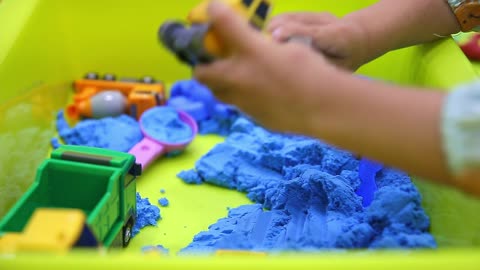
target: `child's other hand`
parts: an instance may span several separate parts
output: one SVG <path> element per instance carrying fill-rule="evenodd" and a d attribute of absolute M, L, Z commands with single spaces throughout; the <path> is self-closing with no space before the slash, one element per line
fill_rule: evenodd
<path fill-rule="evenodd" d="M 331 104 L 324 97 L 327 91 L 318 91 L 318 79 L 335 80 L 335 75 L 339 73 L 335 67 L 327 62 L 322 55 L 303 45 L 292 43 L 284 45 L 272 41 L 251 27 L 241 18 L 225 5 L 214 1 L 209 7 L 214 32 L 226 51 L 226 56 L 207 65 L 198 65 L 195 70 L 195 77 L 200 81 L 210 87 L 216 96 L 223 101 L 238 106 L 241 110 L 250 115 L 266 127 L 280 131 L 297 132 L 308 134 L 311 120 L 319 107 L 319 103 Z"/>
<path fill-rule="evenodd" d="M 274 17 L 270 22 L 266 30 L 271 33 L 274 39 L 280 42 L 286 42 L 292 37 L 299 36 L 312 38 L 314 48 L 328 57 L 334 64 L 351 70 L 355 70 L 368 61 L 367 50 L 367 39 L 364 31 L 361 26 L 339 18 L 329 13 L 320 13 L 306 12 L 304 13 L 288 13 Z"/>

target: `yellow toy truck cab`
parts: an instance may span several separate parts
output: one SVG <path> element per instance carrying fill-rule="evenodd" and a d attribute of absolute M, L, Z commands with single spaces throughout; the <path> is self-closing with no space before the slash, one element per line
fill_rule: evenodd
<path fill-rule="evenodd" d="M 243 17 L 247 19 L 254 26 L 259 29 L 263 29 L 268 16 L 271 5 L 271 1 L 267 0 L 224 0 L 227 4 Z M 187 21 L 191 24 L 197 24 L 208 23 L 209 21 L 207 10 L 209 4 L 212 0 L 205 0 L 197 6 L 191 10 L 188 16 Z"/>
<path fill-rule="evenodd" d="M 177 56 L 179 60 L 193 66 L 199 63 L 208 63 L 214 60 L 215 58 L 224 56 L 225 54 L 222 44 L 210 28 L 209 19 L 207 11 L 208 6 L 211 0 L 207 0 L 202 2 L 191 11 L 187 17 L 188 27 L 182 23 L 177 21 L 168 21 L 161 25 L 159 32 L 159 39 L 163 45 Z M 236 12 L 247 20 L 255 29 L 262 30 L 269 15 L 272 3 L 268 0 L 222 0 Z"/>

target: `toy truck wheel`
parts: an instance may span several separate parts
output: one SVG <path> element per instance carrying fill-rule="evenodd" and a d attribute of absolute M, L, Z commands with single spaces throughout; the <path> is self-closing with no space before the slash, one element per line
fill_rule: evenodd
<path fill-rule="evenodd" d="M 87 73 L 84 78 L 90 80 L 98 80 L 99 78 L 99 77 L 98 73 L 92 72 L 88 73 Z"/>
<path fill-rule="evenodd" d="M 155 83 L 155 79 L 153 77 L 149 76 L 146 76 L 142 78 L 141 81 L 142 82 L 146 84 L 151 84 Z"/>
<path fill-rule="evenodd" d="M 123 231 L 123 247 L 127 247 L 132 237 L 133 231 L 133 223 L 131 220 L 127 223 L 128 224 L 124 226 Z"/>
<path fill-rule="evenodd" d="M 109 81 L 114 81 L 116 80 L 116 76 L 113 74 L 105 74 L 103 77 L 104 80 Z"/>

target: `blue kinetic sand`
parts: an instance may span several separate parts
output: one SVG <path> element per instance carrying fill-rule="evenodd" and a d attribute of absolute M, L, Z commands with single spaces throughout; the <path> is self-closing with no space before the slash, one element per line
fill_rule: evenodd
<path fill-rule="evenodd" d="M 422 208 L 420 194 L 405 173 L 384 166 L 376 175 L 376 184 L 378 189 L 369 207 L 362 207 L 362 198 L 355 193 L 361 184 L 359 177 L 359 160 L 351 153 L 310 138 L 272 133 L 241 117 L 232 127 L 232 133 L 227 137 L 225 142 L 216 146 L 197 162 L 194 169 L 180 173 L 178 177 L 185 177 L 188 183 L 201 181 L 246 193 L 255 204 L 243 206 L 230 210 L 228 217 L 219 220 L 205 231 L 196 235 L 192 243 L 183 249 L 182 253 L 212 252 L 221 249 L 243 249 L 259 251 L 310 250 L 341 248 L 435 248 L 437 243 L 429 232 L 430 221 Z"/>
<path fill-rule="evenodd" d="M 214 96 L 208 88 L 195 80 L 185 80 L 174 83 L 170 90 L 170 96 L 167 104 L 174 107 L 181 106 L 182 110 L 190 114 L 195 120 L 200 121 L 204 120 L 212 116 L 215 112 L 215 106 L 218 102 Z"/>
<path fill-rule="evenodd" d="M 160 206 L 165 207 L 169 205 L 169 202 L 167 198 L 162 198 L 158 200 L 159 205 L 162 205 Z"/>
<path fill-rule="evenodd" d="M 201 184 L 205 181 L 199 176 L 199 174 L 192 170 L 187 170 L 189 171 L 181 171 L 177 176 L 182 179 L 185 183 L 190 184 Z"/>
<path fill-rule="evenodd" d="M 221 102 L 216 99 L 210 90 L 204 85 L 195 80 L 186 80 L 175 83 L 172 87 L 170 93 L 170 97 L 167 104 L 172 107 L 186 112 L 196 120 L 199 127 L 199 134 L 218 134 L 224 136 L 229 135 L 231 126 L 241 114 L 235 107 Z"/>
<path fill-rule="evenodd" d="M 142 198 L 138 192 L 136 196 L 137 208 L 137 219 L 134 225 L 132 233 L 132 237 L 138 234 L 143 227 L 150 226 L 156 226 L 158 221 L 161 219 L 160 210 L 157 206 L 153 205 L 149 202 L 148 198 Z"/>
<path fill-rule="evenodd" d="M 67 145 L 78 145 L 96 147 L 119 151 L 128 152 L 132 147 L 143 139 L 143 136 L 138 123 L 132 118 L 126 115 L 122 115 L 114 118 L 110 117 L 99 119 L 89 119 L 81 121 L 73 127 L 70 127 L 65 119 L 63 111 L 60 111 L 57 116 L 56 126 L 59 135 Z"/>
<path fill-rule="evenodd" d="M 178 113 L 174 108 L 168 107 L 157 107 L 144 112 L 140 121 L 145 133 L 153 139 L 163 142 L 172 143 L 182 143 L 191 140 L 193 132 L 190 126 L 181 120 Z"/>
<path fill-rule="evenodd" d="M 58 138 L 52 138 L 51 141 L 51 147 L 54 149 L 56 149 L 60 147 L 61 145 Z"/>

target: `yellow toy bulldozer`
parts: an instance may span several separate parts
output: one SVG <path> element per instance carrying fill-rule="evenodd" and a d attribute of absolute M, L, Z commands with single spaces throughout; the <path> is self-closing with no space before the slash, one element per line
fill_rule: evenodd
<path fill-rule="evenodd" d="M 224 55 L 222 45 L 211 29 L 207 12 L 207 8 L 211 0 L 206 0 L 201 3 L 190 11 L 187 19 L 188 25 L 178 21 L 168 21 L 161 25 L 159 32 L 159 38 L 162 43 L 182 61 L 192 66 L 202 63 L 208 63 L 212 61 L 216 58 Z M 271 1 L 267 0 L 222 0 L 248 21 L 254 28 L 262 30 L 269 15 L 271 8 Z"/>

